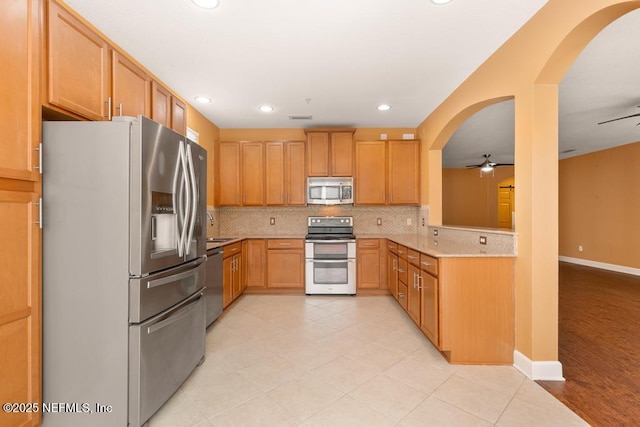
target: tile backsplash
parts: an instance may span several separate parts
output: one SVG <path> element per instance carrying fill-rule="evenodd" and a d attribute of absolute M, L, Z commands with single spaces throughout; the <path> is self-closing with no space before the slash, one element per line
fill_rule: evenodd
<path fill-rule="evenodd" d="M 214 225 L 208 227 L 208 235 L 233 236 L 237 235 L 248 236 L 304 236 L 307 231 L 307 217 L 312 216 L 352 216 L 354 220 L 354 234 L 415 234 L 420 229 L 424 229 L 426 234 L 427 227 L 421 227 L 422 217 L 428 225 L 428 207 L 414 207 L 408 206 L 390 207 L 382 206 L 370 207 L 334 205 L 330 206 L 283 207 L 246 207 L 238 208 L 232 207 L 208 208 L 214 219 Z M 274 224 L 270 225 L 273 217 Z"/>

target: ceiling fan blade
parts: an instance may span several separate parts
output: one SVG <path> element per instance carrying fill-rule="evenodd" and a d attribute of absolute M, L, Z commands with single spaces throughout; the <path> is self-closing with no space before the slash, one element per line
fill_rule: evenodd
<path fill-rule="evenodd" d="M 505 163 L 496 163 L 492 165 L 495 166 L 514 166 L 514 165 L 512 162 L 511 164 Z"/>
<path fill-rule="evenodd" d="M 599 125 L 616 121 L 633 117 L 639 117 L 640 115 L 640 113 L 636 113 L 636 114 L 626 116 L 604 121 L 597 124 Z"/>
<path fill-rule="evenodd" d="M 482 165 L 467 165 L 466 168 L 478 168 L 482 167 Z"/>

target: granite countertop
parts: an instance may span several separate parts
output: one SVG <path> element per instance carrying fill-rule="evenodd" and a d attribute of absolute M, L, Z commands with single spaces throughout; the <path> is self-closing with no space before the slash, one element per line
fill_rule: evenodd
<path fill-rule="evenodd" d="M 367 234 L 359 234 L 357 238 L 386 238 L 401 245 L 436 258 L 453 257 L 515 257 L 515 254 L 504 250 L 500 247 L 484 246 L 463 242 L 447 241 L 437 237 L 425 236 L 421 236 L 410 234 L 387 235 Z"/>
<path fill-rule="evenodd" d="M 206 249 L 209 250 L 215 249 L 239 242 L 246 239 L 304 239 L 305 236 L 295 235 L 262 235 L 260 236 L 238 236 L 234 237 L 218 236 L 209 236 L 208 239 L 229 239 L 223 242 L 215 241 L 216 242 L 207 241 Z"/>

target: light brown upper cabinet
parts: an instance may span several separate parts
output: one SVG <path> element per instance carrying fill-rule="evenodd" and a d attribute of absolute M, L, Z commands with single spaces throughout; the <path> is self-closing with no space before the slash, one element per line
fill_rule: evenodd
<path fill-rule="evenodd" d="M 416 205 L 420 203 L 420 143 L 416 140 L 381 141 L 355 141 L 355 171 L 354 178 L 355 196 L 354 200 L 355 204 L 368 205 Z"/>
<path fill-rule="evenodd" d="M 186 117 L 187 115 L 187 109 L 186 104 L 179 99 L 174 96 L 172 96 L 171 100 L 172 104 L 171 115 L 171 129 L 183 135 L 186 135 L 187 121 Z"/>
<path fill-rule="evenodd" d="M 241 178 L 242 204 L 245 206 L 258 206 L 263 205 L 265 200 L 264 193 L 264 146 L 262 142 L 243 142 L 241 145 Z"/>
<path fill-rule="evenodd" d="M 265 143 L 265 155 L 266 161 L 265 170 L 266 200 L 266 205 L 306 205 L 305 174 L 305 147 L 304 142 L 292 141 L 289 142 L 279 141 Z"/>
<path fill-rule="evenodd" d="M 353 134 L 356 129 L 344 129 L 324 130 L 316 129 L 306 131 L 307 135 L 307 160 L 308 176 L 353 176 Z"/>
<path fill-rule="evenodd" d="M 216 179 L 215 182 L 216 187 L 215 196 L 216 205 L 221 206 L 241 206 L 240 179 L 240 166 L 241 159 L 240 150 L 241 142 L 220 142 L 216 145 L 217 149 Z"/>
<path fill-rule="evenodd" d="M 109 120 L 114 116 L 136 116 L 141 113 L 182 134 L 186 135 L 186 104 L 167 89 L 153 80 L 152 74 L 139 65 L 136 61 L 114 45 L 109 43 L 96 29 L 75 14 L 53 0 L 48 0 L 46 80 L 48 90 L 45 105 L 56 111 L 82 119 L 95 120 Z"/>
<path fill-rule="evenodd" d="M 263 142 L 250 142 L 226 141 L 217 143 L 216 192 L 216 206 L 259 206 L 264 205 L 265 197 L 264 178 L 265 163 L 264 146 Z"/>
<path fill-rule="evenodd" d="M 151 96 L 151 119 L 167 127 L 171 127 L 171 120 L 172 98 L 171 92 L 163 86 L 154 80 L 152 83 Z"/>
<path fill-rule="evenodd" d="M 139 113 L 149 118 L 150 114 L 151 85 L 151 81 L 145 72 L 116 50 L 112 50 L 112 116 L 137 116 Z"/>
<path fill-rule="evenodd" d="M 354 204 L 367 204 L 382 205 L 386 204 L 386 141 L 356 141 L 355 146 Z"/>
<path fill-rule="evenodd" d="M 183 135 L 186 135 L 186 104 L 176 97 L 166 88 L 156 81 L 152 81 L 151 88 L 151 119 L 168 127 Z"/>
<path fill-rule="evenodd" d="M 388 204 L 408 205 L 420 203 L 420 143 L 416 140 L 402 140 L 398 141 L 388 141 Z"/>
<path fill-rule="evenodd" d="M 109 44 L 58 4 L 50 0 L 48 6 L 48 99 L 49 103 L 82 117 L 92 120 L 104 120 L 109 118 Z"/>

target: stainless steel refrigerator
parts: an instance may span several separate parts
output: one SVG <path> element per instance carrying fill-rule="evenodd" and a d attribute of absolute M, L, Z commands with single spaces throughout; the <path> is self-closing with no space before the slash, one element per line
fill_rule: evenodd
<path fill-rule="evenodd" d="M 43 122 L 43 424 L 47 426 L 138 426 L 144 424 L 179 387 L 197 365 L 205 359 L 205 308 L 202 296 L 205 283 L 206 239 L 206 150 L 181 135 L 142 116 L 109 122 Z M 52 401 L 62 405 L 44 406 Z"/>

